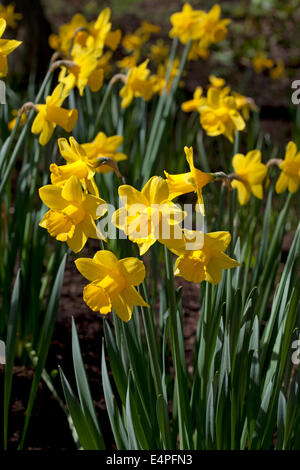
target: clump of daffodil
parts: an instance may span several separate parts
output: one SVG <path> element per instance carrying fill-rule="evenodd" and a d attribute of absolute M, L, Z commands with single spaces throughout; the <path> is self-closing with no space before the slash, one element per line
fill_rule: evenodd
<path fill-rule="evenodd" d="M 59 67 L 62 69 L 59 77 L 59 82 L 63 83 L 68 91 L 76 86 L 82 96 L 86 85 L 95 93 L 102 87 L 104 75 L 108 75 L 111 71 L 112 67 L 109 63 L 112 55 L 111 51 L 115 51 L 121 39 L 121 30 L 111 31 L 111 26 L 110 17 L 111 13 L 109 7 L 101 11 L 96 20 L 88 23 L 82 15 L 75 15 L 72 19 L 70 23 L 64 25 L 60 28 L 58 36 L 52 35 L 49 40 L 52 47 L 58 51 L 56 57 L 62 60 L 57 60 L 52 66 L 52 71 Z M 105 47 L 111 49 L 104 52 Z"/>
<path fill-rule="evenodd" d="M 5 7 L 4 5 L 0 4 L 0 19 L 3 18 L 6 22 L 8 27 L 12 28 L 16 28 L 17 26 L 17 21 L 20 21 L 23 17 L 24 16 L 20 13 L 15 12 L 15 6 L 14 4 L 10 4 Z"/>
<path fill-rule="evenodd" d="M 101 173 L 106 173 L 113 170 L 112 162 L 118 162 L 127 159 L 126 155 L 117 151 L 118 147 L 122 144 L 123 137 L 118 135 L 109 137 L 100 131 L 93 142 L 79 145 L 74 137 L 70 137 L 69 142 L 64 138 L 58 139 L 59 150 L 62 157 L 66 160 L 67 164 L 58 166 L 54 163 L 50 165 L 51 177 L 52 183 L 56 185 L 62 185 L 68 180 L 70 176 L 75 175 L 79 178 L 83 187 L 93 194 L 98 195 L 98 190 L 94 180 L 94 176 L 96 172 Z M 107 164 L 100 162 L 102 158 L 110 160 Z"/>
<path fill-rule="evenodd" d="M 120 30 L 114 36 L 110 35 L 111 31 L 111 26 L 110 17 L 111 13 L 109 8 L 106 8 L 101 11 L 96 20 L 89 23 L 82 14 L 78 14 L 74 15 L 70 22 L 60 26 L 58 35 L 52 34 L 49 38 L 49 44 L 54 49 L 61 52 L 63 57 L 68 58 L 73 46 L 79 45 L 83 47 L 88 45 L 97 50 L 101 55 L 105 44 L 112 47 L 112 51 L 116 47 L 120 39 Z"/>
<path fill-rule="evenodd" d="M 33 134 L 40 134 L 39 143 L 43 146 L 47 144 L 53 134 L 56 125 L 58 125 L 68 132 L 71 132 L 77 122 L 78 116 L 78 111 L 75 109 L 68 110 L 61 107 L 69 92 L 65 89 L 63 84 L 58 84 L 51 94 L 46 99 L 46 103 L 33 105 L 37 112 L 37 115 L 33 122 L 31 130 Z"/>
<path fill-rule="evenodd" d="M 205 214 L 204 203 L 202 193 L 202 188 L 214 179 L 214 175 L 210 173 L 206 173 L 199 170 L 194 166 L 193 148 L 184 147 L 186 158 L 190 168 L 190 172 L 182 174 L 174 175 L 170 175 L 165 171 L 166 176 L 169 190 L 169 195 L 170 201 L 180 195 L 192 192 L 195 192 L 197 195 L 197 207 L 203 215 Z"/>
<path fill-rule="evenodd" d="M 184 241 L 179 226 L 186 215 L 179 207 L 171 202 L 168 185 L 164 178 L 153 176 L 146 184 L 141 191 L 136 190 L 135 188 L 129 185 L 120 185 L 119 192 L 120 199 L 124 206 L 117 210 L 112 217 L 112 223 L 126 234 L 131 241 L 138 244 L 142 256 L 157 240 L 169 247 L 183 247 Z"/>
<path fill-rule="evenodd" d="M 4 77 L 7 75 L 8 71 L 7 56 L 13 52 L 16 48 L 20 46 L 21 42 L 16 40 L 3 39 L 2 37 L 5 31 L 7 25 L 6 20 L 0 17 L 0 78 Z"/>
<path fill-rule="evenodd" d="M 122 145 L 123 141 L 123 136 L 116 135 L 108 137 L 104 132 L 99 132 L 93 141 L 89 143 L 85 143 L 81 146 L 84 151 L 88 157 L 89 161 L 94 161 L 95 171 L 101 173 L 106 173 L 112 170 L 112 167 L 104 164 L 98 165 L 98 159 L 105 157 L 110 159 L 117 163 L 123 161 L 127 159 L 127 157 L 124 153 L 118 152 L 118 148 Z"/>
<path fill-rule="evenodd" d="M 197 87 L 194 92 L 193 99 L 182 103 L 182 110 L 185 112 L 197 111 L 200 115 L 200 121 L 203 127 L 206 131 L 208 135 L 213 136 L 224 134 L 232 142 L 236 130 L 243 130 L 245 126 L 244 119 L 248 120 L 250 116 L 250 111 L 257 111 L 258 109 L 253 99 L 242 95 L 233 91 L 232 94 L 230 87 L 226 86 L 225 79 L 211 75 L 209 77 L 210 84 L 208 86 L 207 98 L 203 95 L 203 91 L 201 87 Z"/>
<path fill-rule="evenodd" d="M 195 249 L 190 250 L 186 249 L 171 249 L 178 257 L 175 264 L 175 276 L 179 276 L 190 282 L 200 283 L 204 280 L 213 284 L 218 284 L 222 279 L 223 270 L 237 267 L 240 264 L 235 260 L 231 258 L 224 252 L 227 248 L 231 240 L 231 236 L 229 232 L 223 231 L 208 233 L 199 233 L 185 230 L 185 238 L 187 242 L 196 244 Z M 196 239 L 196 234 L 199 241 L 195 243 L 192 240 Z"/>
<path fill-rule="evenodd" d="M 150 307 L 149 306 L 135 288 L 142 283 L 145 277 L 145 267 L 142 261 L 132 257 L 119 260 L 113 253 L 107 250 L 101 250 L 94 255 L 93 259 L 85 258 L 80 258 L 75 261 L 76 266 L 80 273 L 91 282 L 84 288 L 83 294 L 83 298 L 86 304 L 94 311 L 104 315 L 108 314 L 113 310 L 119 318 L 127 323 L 131 318 L 134 306 Z"/>
<path fill-rule="evenodd" d="M 51 236 L 62 242 L 66 242 L 71 250 L 76 253 L 82 250 L 88 238 L 104 239 L 104 234 L 95 226 L 95 220 L 103 216 L 108 209 L 104 200 L 83 191 L 79 179 L 73 175 L 67 181 L 63 187 L 54 185 L 48 185 L 44 186 L 39 189 L 39 195 L 44 204 L 50 208 L 43 218 L 39 225 L 47 230 Z"/>
<path fill-rule="evenodd" d="M 154 92 L 152 83 L 149 79 L 150 71 L 147 67 L 149 60 L 145 60 L 143 63 L 138 66 L 131 68 L 124 79 L 124 85 L 120 91 L 120 95 L 122 98 L 121 107 L 126 108 L 130 105 L 133 99 L 137 97 L 142 97 L 146 101 L 150 100 Z"/>
<path fill-rule="evenodd" d="M 187 44 L 189 41 L 193 41 L 197 46 L 192 45 L 194 49 L 190 56 L 190 60 L 196 59 L 198 54 L 200 57 L 202 52 L 203 58 L 207 58 L 208 52 L 208 47 L 212 44 L 221 42 L 227 34 L 227 26 L 231 21 L 228 19 L 221 19 L 221 9 L 218 4 L 214 5 L 208 13 L 202 10 L 194 10 L 189 3 L 185 3 L 181 12 L 174 13 L 170 18 L 173 27 L 170 32 L 170 38 L 178 37 L 183 44 Z"/>
<path fill-rule="evenodd" d="M 261 152 L 258 150 L 253 150 L 244 155 L 239 153 L 233 157 L 232 164 L 235 172 L 233 176 L 235 176 L 231 184 L 233 188 L 236 188 L 238 192 L 238 200 L 241 205 L 246 205 L 250 198 L 251 192 L 256 198 L 262 199 L 263 195 L 263 188 L 262 183 L 267 174 L 267 167 L 261 161 Z"/>
<path fill-rule="evenodd" d="M 221 90 L 213 87 L 210 87 L 207 93 L 207 98 L 204 104 L 199 108 L 201 125 L 209 136 L 217 136 L 222 134 L 232 142 L 236 131 L 242 131 L 245 127 L 245 122 L 238 109 L 235 98 L 233 96 L 229 96 L 230 88 L 226 87 Z"/>
<path fill-rule="evenodd" d="M 284 160 L 278 161 L 280 170 L 281 168 L 281 173 L 275 187 L 277 194 L 283 193 L 287 188 L 290 193 L 294 193 L 298 191 L 300 184 L 300 151 L 298 151 L 295 143 L 291 141 L 287 146 L 285 155 Z"/>
<path fill-rule="evenodd" d="M 260 52 L 253 57 L 252 62 L 253 67 L 256 73 L 260 73 L 262 72 L 266 69 L 272 69 L 270 68 L 274 67 L 274 62 L 273 60 L 268 58 L 265 53 Z"/>

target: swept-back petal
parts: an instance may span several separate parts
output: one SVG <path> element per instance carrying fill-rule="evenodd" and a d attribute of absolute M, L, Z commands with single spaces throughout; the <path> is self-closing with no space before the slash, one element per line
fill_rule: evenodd
<path fill-rule="evenodd" d="M 39 190 L 39 195 L 44 204 L 50 208 L 50 209 L 57 210 L 61 210 L 65 208 L 68 203 L 66 202 L 62 196 L 62 188 L 54 185 L 47 185 L 42 187 Z"/>

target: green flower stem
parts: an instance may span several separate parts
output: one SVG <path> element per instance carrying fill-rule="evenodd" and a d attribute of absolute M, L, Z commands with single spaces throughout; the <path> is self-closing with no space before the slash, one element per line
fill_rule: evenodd
<path fill-rule="evenodd" d="M 166 98 L 165 107 L 163 113 L 159 115 L 158 123 L 158 127 L 154 137 L 153 142 L 149 139 L 149 143 L 147 147 L 147 150 L 149 145 L 149 154 L 146 152 L 144 163 L 146 167 L 144 173 L 144 185 L 150 176 L 152 171 L 152 168 L 156 160 L 158 152 L 165 128 L 168 117 L 169 117 L 175 94 L 177 90 L 187 59 L 188 55 L 191 45 L 191 40 L 186 46 L 183 53 L 178 73 L 174 80 L 170 91 Z"/>
<path fill-rule="evenodd" d="M 173 268 L 172 256 L 166 246 L 164 246 L 165 260 L 166 264 L 167 286 L 169 302 L 170 331 L 172 356 L 175 372 L 175 378 L 176 394 L 178 402 L 177 404 L 179 423 L 180 449 L 190 449 L 191 445 L 187 438 L 187 432 L 189 427 L 189 423 L 186 408 L 189 402 L 185 396 L 182 369 L 180 361 L 180 351 L 178 338 L 179 338 L 177 319 L 177 313 L 175 291 Z"/>
<path fill-rule="evenodd" d="M 28 116 L 27 122 L 24 126 L 15 146 L 14 150 L 10 158 L 4 175 L 1 179 L 0 188 L 0 195 L 2 194 L 7 182 L 11 172 L 14 166 L 24 140 L 26 136 L 33 119 L 35 113 L 32 109 Z M 53 74 L 48 70 L 35 101 L 36 105 L 41 99 L 47 84 Z M 18 125 L 16 125 L 10 137 L 10 141 L 2 158 L 2 163 L 4 163 L 10 149 L 11 143 L 15 134 L 16 129 Z"/>
<path fill-rule="evenodd" d="M 161 95 L 159 99 L 155 114 L 152 125 L 148 143 L 146 149 L 145 155 L 142 167 L 142 174 L 147 171 L 148 161 L 151 157 L 151 153 L 156 137 L 158 130 L 159 125 L 167 97 L 167 86 L 170 76 L 175 57 L 176 52 L 178 44 L 178 38 L 174 38 L 171 49 L 170 54 L 169 62 L 166 74 L 166 81 L 165 86 Z"/>
<path fill-rule="evenodd" d="M 239 150 L 240 138 L 240 136 L 239 131 L 236 131 L 235 136 L 233 147 L 233 155 L 237 154 Z"/>
<path fill-rule="evenodd" d="M 91 141 L 95 136 L 100 124 L 102 116 L 113 87 L 113 84 L 111 80 L 108 84 L 106 89 L 100 106 L 96 117 L 95 124 L 92 129 L 92 130 L 89 134 L 89 141 Z"/>

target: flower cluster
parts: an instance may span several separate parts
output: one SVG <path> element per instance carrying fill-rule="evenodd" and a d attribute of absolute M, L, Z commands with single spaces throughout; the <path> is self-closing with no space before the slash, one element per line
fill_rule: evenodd
<path fill-rule="evenodd" d="M 202 10 L 195 10 L 187 2 L 183 7 L 182 11 L 171 15 L 171 22 L 173 27 L 170 32 L 170 37 L 178 37 L 183 44 L 186 44 L 190 41 L 192 41 L 193 52 L 191 58 L 195 55 L 202 56 L 203 57 L 211 44 L 215 44 L 220 42 L 227 36 L 227 27 L 230 22 L 230 19 L 221 19 L 221 8 L 218 4 L 214 5 L 210 11 L 206 12 Z"/>
<path fill-rule="evenodd" d="M 206 98 L 203 94 L 203 88 L 197 87 L 194 92 L 193 99 L 182 103 L 182 110 L 185 112 L 197 111 L 200 115 L 200 122 L 208 136 L 217 136 L 222 134 L 232 142 L 237 131 L 241 131 L 245 129 L 245 120 L 249 119 L 250 110 L 258 110 L 253 100 L 235 92 L 231 94 L 231 90 L 229 86 L 225 86 L 225 80 L 212 75 L 209 77 L 210 83 Z"/>
<path fill-rule="evenodd" d="M 231 240 L 231 233 L 224 231 L 205 233 L 203 227 L 192 230 L 182 226 L 188 214 L 174 201 L 177 197 L 190 193 L 196 194 L 196 205 L 192 215 L 205 217 L 204 196 L 206 186 L 220 179 L 230 187 L 237 190 L 240 205 L 247 204 L 251 196 L 263 199 L 263 184 L 272 163 L 282 170 L 275 187 L 278 194 L 284 191 L 296 192 L 300 185 L 300 155 L 294 142 L 289 142 L 284 160 L 274 159 L 264 165 L 260 149 L 235 154 L 232 160 L 233 174 L 203 172 L 195 166 L 193 147 L 183 147 L 189 171 L 178 174 L 165 173 L 165 178 L 158 176 L 148 177 L 141 190 L 124 182 L 117 189 L 122 206 L 113 213 L 108 221 L 138 247 L 141 257 L 157 242 L 176 255 L 174 274 L 192 282 L 208 282 L 216 285 L 221 281 L 223 270 L 237 267 L 239 263 L 225 253 Z M 134 306 L 148 307 L 136 288 L 144 281 L 146 273 L 143 261 L 130 257 L 119 260 L 113 252 L 103 248 L 104 235 L 95 222 L 108 212 L 107 202 L 100 197 L 96 175 L 114 170 L 119 178 L 118 162 L 125 161 L 128 157 L 119 150 L 124 140 L 120 135 L 108 136 L 97 128 L 97 133 L 91 142 L 78 143 L 74 137 L 58 139 L 58 147 L 65 164 L 50 163 L 51 184 L 39 188 L 40 197 L 49 209 L 40 223 L 56 240 L 67 243 L 68 247 L 76 253 L 82 251 L 89 237 L 102 239 L 102 249 L 92 258 L 77 258 L 76 267 L 89 282 L 84 289 L 83 299 L 91 309 L 105 315 L 113 310 L 124 321 L 130 321 Z M 57 124 L 69 133 L 74 128 L 78 115 L 77 109 L 62 109 L 63 103 L 75 86 L 83 96 L 86 87 L 95 92 L 101 88 L 108 69 L 112 51 L 116 49 L 121 39 L 119 30 L 111 31 L 110 10 L 105 8 L 94 22 L 88 23 L 82 15 L 75 15 L 71 22 L 61 27 L 58 35 L 51 35 L 50 43 L 64 58 L 54 63 L 60 70 L 57 85 L 44 104 L 32 105 L 37 112 L 31 131 L 40 135 L 39 141 L 42 146 L 49 141 Z M 156 73 L 151 73 L 149 58 L 140 63 L 142 49 L 152 34 L 159 32 L 159 28 L 145 21 L 135 32 L 123 37 L 122 45 L 129 55 L 118 64 L 124 72 L 114 76 L 110 82 L 111 87 L 118 79 L 123 83 L 120 88 L 121 106 L 125 110 L 136 97 L 148 101 L 156 93 L 162 95 L 161 100 L 168 99 L 163 91 L 169 92 L 175 78 L 179 73 L 180 65 L 177 56 L 170 64 L 168 58 L 169 48 L 160 40 L 150 47 L 150 55 L 157 68 Z M 230 89 L 223 78 L 210 75 L 206 97 L 201 87 L 196 87 L 192 99 L 181 104 L 184 112 L 198 111 L 201 125 L 209 136 L 224 135 L 232 142 L 237 132 L 244 129 L 251 112 L 258 110 L 253 100 Z M 171 37 L 178 37 L 181 42 L 188 45 L 191 60 L 205 53 L 211 44 L 216 44 L 226 37 L 229 20 L 222 20 L 220 6 L 216 5 L 208 12 L 193 9 L 189 4 L 185 4 L 182 11 L 171 16 Z"/>

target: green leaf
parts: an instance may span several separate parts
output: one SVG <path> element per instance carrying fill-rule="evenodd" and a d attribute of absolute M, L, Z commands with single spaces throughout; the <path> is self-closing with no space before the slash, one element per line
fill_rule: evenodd
<path fill-rule="evenodd" d="M 102 343 L 102 357 L 101 361 L 102 381 L 104 393 L 105 402 L 112 430 L 117 447 L 118 450 L 130 449 L 128 441 L 127 431 L 124 425 L 118 408 L 116 402 L 110 382 L 106 364 L 105 356 L 104 341 Z"/>
<path fill-rule="evenodd" d="M 13 370 L 15 353 L 17 336 L 18 317 L 18 313 L 20 302 L 20 270 L 18 270 L 17 276 L 15 282 L 12 294 L 9 321 L 7 329 L 6 350 L 5 382 L 4 383 L 4 415 L 3 419 L 4 429 L 4 449 L 7 450 L 8 428 L 8 418 L 10 401 L 12 384 Z"/>
<path fill-rule="evenodd" d="M 53 333 L 54 325 L 55 324 L 58 307 L 63 281 L 66 258 L 65 254 L 61 262 L 49 300 L 48 306 L 40 338 L 40 347 L 38 353 L 38 360 L 33 379 L 26 411 L 25 421 L 19 446 L 20 450 L 23 448 L 35 399 L 41 377 L 46 361 Z"/>
<path fill-rule="evenodd" d="M 68 407 L 70 414 L 78 436 L 80 442 L 82 446 L 85 450 L 102 450 L 103 446 L 99 446 L 98 436 L 95 436 L 89 422 L 84 413 L 79 402 L 74 393 L 61 368 L 59 370 L 64 394 Z"/>
<path fill-rule="evenodd" d="M 74 320 L 72 316 L 72 347 L 73 361 L 76 380 L 77 388 L 80 400 L 81 406 L 88 422 L 95 439 L 99 444 L 100 450 L 105 448 L 103 437 L 101 431 L 99 427 L 97 418 L 86 375 L 81 353 L 80 346 Z"/>

